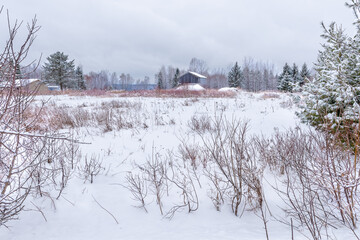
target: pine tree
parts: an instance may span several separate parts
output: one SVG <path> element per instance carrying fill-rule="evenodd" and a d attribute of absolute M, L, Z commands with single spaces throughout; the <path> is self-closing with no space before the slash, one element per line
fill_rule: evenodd
<path fill-rule="evenodd" d="M 229 87 L 232 87 L 237 88 L 241 86 L 242 74 L 240 67 L 239 68 L 237 61 L 234 66 L 231 69 L 228 75 L 228 81 Z"/>
<path fill-rule="evenodd" d="M 307 66 L 305 62 L 302 66 L 301 72 L 300 73 L 301 81 L 299 82 L 300 86 L 303 86 L 307 78 L 308 80 L 310 77 L 310 71 L 309 71 Z"/>
<path fill-rule="evenodd" d="M 163 76 L 161 72 L 161 70 L 157 75 L 157 81 L 158 79 L 157 84 L 157 88 L 159 89 L 163 89 L 164 87 Z"/>
<path fill-rule="evenodd" d="M 360 71 L 359 40 L 360 28 L 357 34 L 354 38 L 347 37 L 342 28 L 333 23 L 327 29 L 323 24 L 324 32 L 322 36 L 327 42 L 323 46 L 323 50 L 319 52 L 317 63 L 315 65 L 315 69 L 317 73 L 316 78 L 312 81 L 304 85 L 305 106 L 299 115 L 303 120 L 318 128 L 325 130 L 331 129 L 335 131 L 343 130 L 347 128 L 351 130 L 358 123 L 359 115 Z"/>
<path fill-rule="evenodd" d="M 66 88 L 70 88 L 77 84 L 75 83 L 74 78 L 74 73 L 75 71 L 74 60 L 69 61 L 68 56 L 61 52 L 57 52 L 47 57 L 47 61 L 43 67 L 44 68 L 45 76 L 45 77 L 49 83 L 50 82 L 55 83 L 59 85 L 61 90 L 63 90 Z"/>
<path fill-rule="evenodd" d="M 23 77 L 21 71 L 20 65 L 18 64 L 16 64 L 15 69 L 16 75 L 16 79 L 22 79 Z"/>
<path fill-rule="evenodd" d="M 283 68 L 283 70 L 281 74 L 278 79 L 279 79 L 278 84 L 278 88 L 279 90 L 287 92 L 292 91 L 293 81 L 294 83 L 293 76 L 293 70 L 286 62 Z"/>
<path fill-rule="evenodd" d="M 178 68 L 177 68 L 175 72 L 174 79 L 173 77 L 172 87 L 174 88 L 178 86 L 179 84 L 179 80 L 180 72 Z"/>
<path fill-rule="evenodd" d="M 84 90 L 86 89 L 83 73 L 82 67 L 78 66 L 75 71 L 75 77 L 77 85 L 77 89 Z"/>
<path fill-rule="evenodd" d="M 297 84 L 301 82 L 301 78 L 298 67 L 294 62 L 292 69 L 292 80 L 293 84 Z"/>

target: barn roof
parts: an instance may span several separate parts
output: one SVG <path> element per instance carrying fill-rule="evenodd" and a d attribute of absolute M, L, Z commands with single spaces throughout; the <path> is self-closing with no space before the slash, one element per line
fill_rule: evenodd
<path fill-rule="evenodd" d="M 185 74 L 189 73 L 197 77 L 206 79 L 207 77 L 195 72 L 189 71 L 187 72 L 181 76 L 180 77 L 184 76 Z"/>
<path fill-rule="evenodd" d="M 35 82 L 39 81 L 40 83 L 40 79 L 16 79 L 15 82 L 15 87 L 23 87 L 28 85 L 34 82 Z M 5 88 L 9 87 L 11 83 L 12 82 L 6 81 L 0 83 L 0 87 Z"/>
<path fill-rule="evenodd" d="M 17 79 L 16 78 L 15 83 L 17 87 L 22 86 L 26 86 L 34 82 L 35 82 L 39 81 L 40 83 L 40 79 Z"/>

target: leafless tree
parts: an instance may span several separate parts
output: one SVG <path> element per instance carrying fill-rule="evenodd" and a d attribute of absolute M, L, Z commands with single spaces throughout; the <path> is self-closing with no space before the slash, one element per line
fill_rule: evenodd
<path fill-rule="evenodd" d="M 204 60 L 200 59 L 194 57 L 194 58 L 191 59 L 189 66 L 189 71 L 197 72 L 198 73 L 203 75 L 207 75 L 209 70 L 207 64 Z"/>
<path fill-rule="evenodd" d="M 24 208 L 23 204 L 27 196 L 31 190 L 31 178 L 27 171 L 27 167 L 35 164 L 39 164 L 31 153 L 31 147 L 39 140 L 36 138 L 28 137 L 26 131 L 26 127 L 29 123 L 24 116 L 24 112 L 29 105 L 33 97 L 31 94 L 25 93 L 18 89 L 16 78 L 16 66 L 23 62 L 39 28 L 35 18 L 28 26 L 28 33 L 19 50 L 15 49 L 15 45 L 14 41 L 21 24 L 17 21 L 12 25 L 10 21 L 9 13 L 7 13 L 8 19 L 8 23 L 9 37 L 4 48 L 0 54 L 0 74 L 1 86 L 0 109 L 0 225 L 4 224 L 8 221 L 15 218 L 18 213 Z"/>
<path fill-rule="evenodd" d="M 223 69 L 220 69 L 212 71 L 211 72 L 207 78 L 207 84 L 205 87 L 218 89 L 220 88 L 227 87 L 228 85 L 227 72 Z"/>
<path fill-rule="evenodd" d="M 104 70 L 103 70 L 99 72 L 91 72 L 87 75 L 85 77 L 87 89 L 95 89 L 106 90 L 111 88 L 112 80 L 109 72 Z"/>
<path fill-rule="evenodd" d="M 9 12 L 7 12 L 8 38 L 3 48 L 0 53 L 0 226 L 5 224 L 12 219 L 16 219 L 21 210 L 25 207 L 24 203 L 30 193 L 37 192 L 41 195 L 43 186 L 51 185 L 51 179 L 45 178 L 48 177 L 47 173 L 43 174 L 45 169 L 49 167 L 48 159 L 44 157 L 49 148 L 49 141 L 65 141 L 69 140 L 67 137 L 45 131 L 37 130 L 33 128 L 34 123 L 38 120 L 43 106 L 37 107 L 38 111 L 29 113 L 29 109 L 31 108 L 37 89 L 31 90 L 22 88 L 22 83 L 18 78 L 17 69 L 20 65 L 24 69 L 35 62 L 26 63 L 26 58 L 38 32 L 40 28 L 35 17 L 27 26 L 27 32 L 24 39 L 20 40 L 17 36 L 19 31 L 21 31 L 23 22 L 15 21 L 13 24 L 10 19 Z M 22 72 L 22 78 L 27 78 L 28 76 L 26 72 Z M 61 190 L 66 185 L 65 178 L 61 181 L 63 184 Z"/>
<path fill-rule="evenodd" d="M 251 58 L 244 58 L 242 66 L 242 72 L 243 76 L 241 89 L 242 88 L 249 91 L 253 91 L 272 90 L 277 89 L 277 80 L 274 74 L 274 66 L 268 63 L 264 63 L 260 61 L 256 61 Z"/>

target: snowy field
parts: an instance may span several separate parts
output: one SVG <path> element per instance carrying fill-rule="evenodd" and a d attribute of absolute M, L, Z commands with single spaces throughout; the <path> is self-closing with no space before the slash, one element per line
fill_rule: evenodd
<path fill-rule="evenodd" d="M 240 216 L 235 216 L 229 204 L 225 202 L 217 211 L 210 197 L 211 183 L 204 173 L 204 167 L 200 165 L 195 171 L 200 181 L 194 181 L 198 202 L 198 209 L 189 213 L 186 208 L 178 210 L 170 220 L 168 213 L 173 207 L 182 202 L 182 191 L 173 184 L 169 184 L 161 197 L 163 216 L 150 185 L 146 195 L 144 208 L 138 208 L 139 204 L 128 189 L 127 175 L 139 173 L 139 167 L 155 158 L 165 162 L 181 161 L 181 146 L 201 146 L 202 142 L 197 134 L 192 130 L 191 123 L 195 119 L 209 119 L 213 121 L 220 116 L 230 121 L 237 119 L 249 122 L 248 136 L 256 135 L 271 136 L 276 128 L 281 131 L 301 125 L 295 114 L 297 109 L 293 96 L 279 93 L 252 93 L 240 92 L 233 98 L 156 98 L 134 97 L 125 98 L 107 97 L 52 96 L 48 104 L 51 107 L 60 107 L 74 110 L 81 109 L 91 112 L 99 111 L 118 101 L 117 111 L 123 116 L 122 128 L 118 128 L 94 123 L 86 126 L 74 126 L 74 132 L 81 142 L 90 143 L 80 145 L 81 155 L 77 168 L 60 198 L 52 201 L 48 198 L 28 198 L 25 211 L 20 214 L 19 220 L 10 222 L 8 228 L 0 227 L 0 240 L 19 240 L 110 239 L 155 239 L 159 240 L 178 239 L 248 239 L 255 240 L 266 239 L 263 222 L 258 211 L 244 210 Z M 291 227 L 277 220 L 286 217 L 281 209 L 283 204 L 272 188 L 273 180 L 266 168 L 263 180 L 264 193 L 271 212 L 266 215 L 269 239 L 291 239 Z M 101 168 L 93 183 L 86 181 L 80 172 L 85 159 L 94 158 L 101 164 Z M 346 232 L 337 239 L 351 239 L 351 235 Z M 307 239 L 305 236 L 295 231 L 295 239 Z"/>

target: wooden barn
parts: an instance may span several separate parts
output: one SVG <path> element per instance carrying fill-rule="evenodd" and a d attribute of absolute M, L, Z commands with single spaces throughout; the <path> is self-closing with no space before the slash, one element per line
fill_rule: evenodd
<path fill-rule="evenodd" d="M 28 92 L 32 94 L 46 94 L 50 93 L 50 91 L 46 85 L 47 84 L 43 83 L 40 79 L 18 79 L 16 80 L 15 81 L 15 87 L 24 91 Z M 4 82 L 0 83 L 0 89 L 6 89 L 10 88 L 9 82 Z"/>
<path fill-rule="evenodd" d="M 17 86 L 21 88 L 22 90 L 35 94 L 49 94 L 50 92 L 50 91 L 45 83 L 44 83 L 39 79 L 17 79 L 16 82 Z"/>
<path fill-rule="evenodd" d="M 179 79 L 180 84 L 198 84 L 204 86 L 206 86 L 207 80 L 208 79 L 204 76 L 200 74 L 193 72 L 190 71 L 180 76 Z"/>

